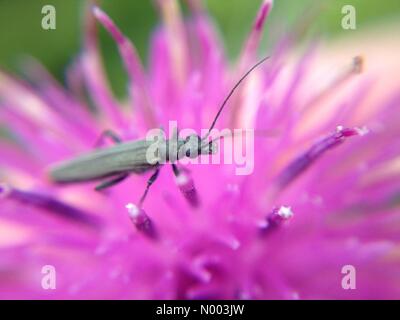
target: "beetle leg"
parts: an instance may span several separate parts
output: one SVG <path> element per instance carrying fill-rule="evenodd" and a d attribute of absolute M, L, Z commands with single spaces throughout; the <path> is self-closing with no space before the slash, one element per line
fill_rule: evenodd
<path fill-rule="evenodd" d="M 121 143 L 122 141 L 122 140 L 116 133 L 109 129 L 102 132 L 102 133 L 97 140 L 95 144 L 95 147 L 97 147 L 101 145 L 104 142 L 105 138 L 109 138 L 110 139 L 116 144 Z"/>
<path fill-rule="evenodd" d="M 103 182 L 95 187 L 95 190 L 98 191 L 111 187 L 121 182 L 129 176 L 129 174 L 122 174 L 112 178 L 114 179 L 107 180 Z"/>
<path fill-rule="evenodd" d="M 190 174 L 191 172 L 188 168 L 180 166 L 179 168 L 176 164 L 172 163 L 171 165 L 172 165 L 173 172 L 176 178 L 179 174 L 183 173 Z"/>
<path fill-rule="evenodd" d="M 196 189 L 193 180 L 188 173 L 190 171 L 189 170 L 183 167 L 179 168 L 176 164 L 172 164 L 172 168 L 175 176 L 176 182 L 180 190 L 186 199 L 192 207 L 198 207 L 199 205 L 199 201 Z"/>
<path fill-rule="evenodd" d="M 151 186 L 156 180 L 159 174 L 160 169 L 158 167 L 155 172 L 152 175 L 147 182 L 147 185 L 145 190 L 144 193 L 140 199 L 139 203 L 139 207 L 141 207 L 144 201 Z"/>

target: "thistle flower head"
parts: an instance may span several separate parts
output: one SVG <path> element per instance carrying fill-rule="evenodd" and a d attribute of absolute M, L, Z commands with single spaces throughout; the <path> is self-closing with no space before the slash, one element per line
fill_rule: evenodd
<path fill-rule="evenodd" d="M 104 130 L 112 129 L 125 140 L 143 139 L 148 129 L 168 127 L 168 121 L 175 120 L 182 126 L 195 129 L 209 128 L 223 100 L 239 78 L 256 63 L 261 35 L 272 7 L 272 0 L 263 0 L 238 60 L 230 66 L 212 21 L 198 1 L 190 1 L 191 15 L 184 21 L 175 0 L 157 1 L 163 22 L 152 34 L 148 69 L 143 67 L 133 44 L 106 13 L 97 7 L 90 8 L 85 18 L 84 42 L 80 53 L 67 70 L 66 86 L 61 86 L 38 64 L 31 65 L 30 82 L 0 72 L 0 118 L 10 137 L 1 139 L 0 178 L 0 296 L 10 298 L 68 298 L 191 299 L 207 298 L 228 299 L 399 298 L 400 292 L 399 277 L 395 278 L 399 264 L 399 182 L 399 128 L 398 123 L 400 91 L 392 91 L 366 103 L 374 88 L 373 78 L 361 73 L 362 58 L 342 60 L 342 65 L 316 79 L 316 75 L 325 65 L 314 46 L 293 58 L 295 36 L 285 36 L 272 50 L 268 62 L 255 69 L 236 91 L 216 124 L 216 128 L 255 128 L 254 166 L 252 175 L 235 176 L 235 165 L 196 165 L 170 170 L 166 164 L 148 193 L 144 204 L 139 200 L 147 185 L 147 175 L 132 175 L 110 189 L 98 193 L 93 182 L 58 186 L 46 177 L 46 171 L 51 165 L 94 149 L 94 143 Z M 127 100 L 121 103 L 112 94 L 103 69 L 95 32 L 97 25 L 104 27 L 115 41 L 129 78 Z M 357 271 L 357 290 L 344 290 L 342 286 L 342 267 L 351 264 Z M 57 282 L 56 290 L 43 290 L 43 266 L 54 266 Z M 88 97 L 95 110 L 89 107 Z"/>

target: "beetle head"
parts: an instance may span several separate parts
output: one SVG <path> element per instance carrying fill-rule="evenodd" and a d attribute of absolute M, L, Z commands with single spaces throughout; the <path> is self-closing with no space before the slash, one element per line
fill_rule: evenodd
<path fill-rule="evenodd" d="M 186 137 L 184 141 L 182 148 L 183 155 L 186 157 L 192 158 L 192 159 L 197 157 L 200 155 L 204 155 L 215 154 L 217 150 L 216 145 L 214 141 L 205 141 L 199 136 L 194 134 Z"/>

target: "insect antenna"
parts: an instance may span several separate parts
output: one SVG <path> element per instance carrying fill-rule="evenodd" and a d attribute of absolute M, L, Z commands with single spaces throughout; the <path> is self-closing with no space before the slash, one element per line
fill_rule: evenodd
<path fill-rule="evenodd" d="M 282 133 L 277 129 L 261 130 L 257 130 L 257 129 L 253 131 L 254 136 L 257 137 L 263 137 L 274 138 L 279 137 Z M 212 142 L 216 142 L 221 139 L 228 138 L 232 138 L 236 136 L 240 136 L 244 134 L 242 130 L 241 132 L 232 132 L 234 133 L 229 132 L 220 135 L 209 141 Z M 244 130 L 245 133 L 247 131 L 245 130 Z"/>
<path fill-rule="evenodd" d="M 231 90 L 223 102 L 218 111 L 206 135 L 203 139 L 204 141 L 209 136 L 217 121 L 225 106 L 235 91 L 246 77 L 255 69 L 264 62 L 270 58 L 271 57 L 265 57 L 250 68 L 237 82 Z"/>

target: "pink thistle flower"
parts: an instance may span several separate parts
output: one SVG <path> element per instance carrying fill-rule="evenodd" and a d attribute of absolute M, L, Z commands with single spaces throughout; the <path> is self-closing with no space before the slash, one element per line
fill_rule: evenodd
<path fill-rule="evenodd" d="M 375 80 L 383 78 L 381 73 L 359 75 L 362 61 L 358 57 L 350 67 L 329 72 L 323 69 L 327 63 L 314 47 L 299 58 L 291 56 L 295 38 L 286 36 L 277 46 L 268 62 L 253 72 L 240 87 L 217 123 L 217 127 L 254 128 L 258 132 L 275 132 L 272 136 L 256 136 L 253 175 L 235 176 L 235 165 L 194 165 L 176 175 L 164 168 L 142 207 L 137 204 L 146 184 L 145 177 L 133 175 L 106 192 L 95 192 L 93 183 L 57 186 L 46 178 L 46 169 L 54 163 L 90 150 L 103 130 L 113 129 L 125 140 L 143 138 L 148 129 L 168 126 L 169 119 L 196 130 L 208 128 L 220 104 L 239 76 L 255 63 L 262 32 L 272 5 L 272 0 L 263 1 L 237 64 L 229 69 L 220 40 L 208 16 L 197 1 L 191 1 L 192 16 L 186 22 L 182 19 L 176 1 L 159 0 L 163 24 L 152 35 L 149 70 L 143 67 L 133 44 L 125 37 L 107 14 L 97 7 L 87 13 L 83 49 L 67 71 L 67 86 L 61 86 L 37 63 L 31 62 L 30 83 L 0 71 L 0 123 L 9 130 L 9 139 L 1 138 L 0 178 L 0 298 L 34 298 L 191 299 L 206 298 L 231 299 L 400 298 L 399 257 L 399 128 L 398 124 L 400 93 L 399 88 L 391 88 L 383 94 L 374 94 Z M 115 41 L 129 77 L 129 98 L 123 103 L 118 102 L 109 89 L 97 46 L 95 20 L 107 30 Z M 342 268 L 348 265 L 355 266 L 357 288 L 345 291 L 342 286 Z M 56 273 L 56 288 L 47 291 L 43 286 L 44 266 L 53 266 Z M 85 92 L 96 107 L 95 114 L 89 109 Z"/>

